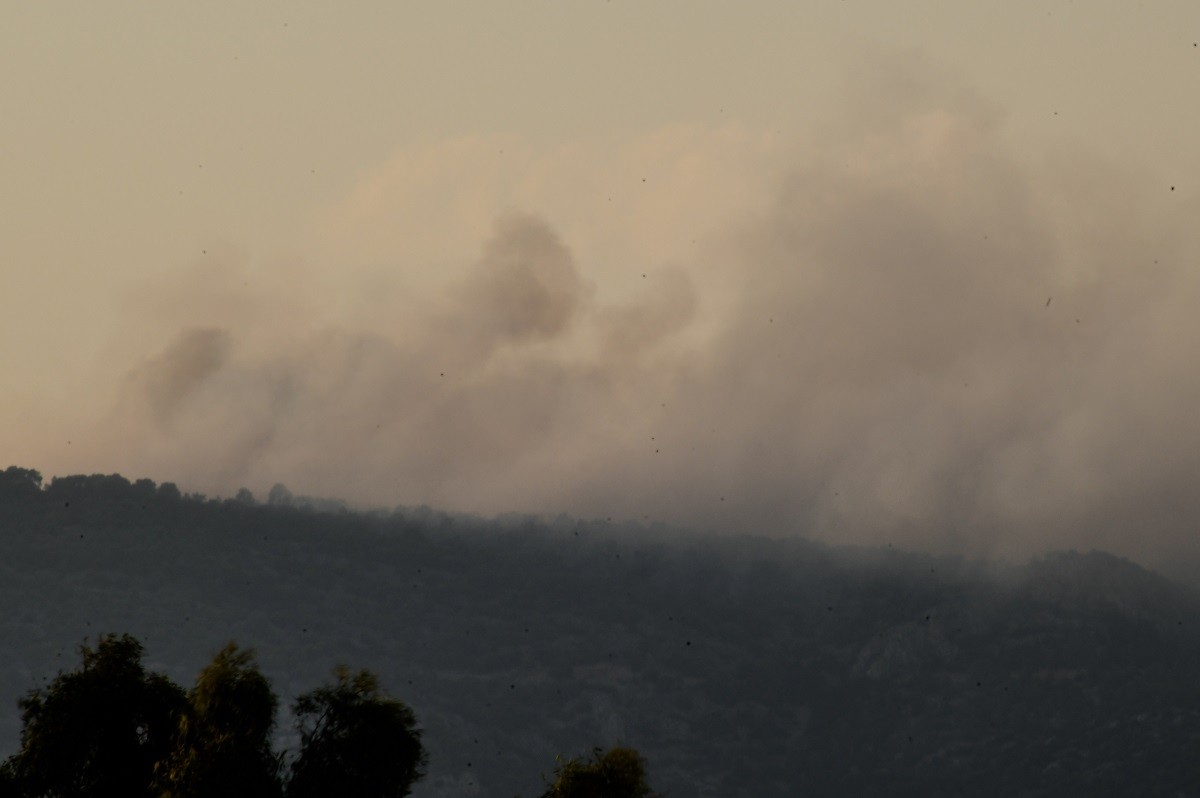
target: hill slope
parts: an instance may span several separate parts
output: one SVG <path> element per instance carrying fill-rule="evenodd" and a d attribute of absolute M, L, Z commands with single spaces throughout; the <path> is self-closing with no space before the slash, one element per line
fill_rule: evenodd
<path fill-rule="evenodd" d="M 60 479 L 43 488 L 11 468 L 0 482 L 0 752 L 16 750 L 18 695 L 76 662 L 75 645 L 103 631 L 130 632 L 147 646 L 148 664 L 185 685 L 228 639 L 257 648 L 264 671 L 285 701 L 323 681 L 335 662 L 370 668 L 417 712 L 431 756 L 430 774 L 415 796 L 537 794 L 555 755 L 623 742 L 649 757 L 652 785 L 675 796 L 1184 794 L 1200 785 L 1200 609 L 1193 594 L 1125 560 L 1101 553 L 1058 553 L 1019 568 L 1002 568 L 891 551 L 834 550 L 803 541 L 687 536 L 634 526 L 511 517 L 488 521 L 407 509 L 372 515 L 181 496 L 173 487 L 109 476 Z"/>

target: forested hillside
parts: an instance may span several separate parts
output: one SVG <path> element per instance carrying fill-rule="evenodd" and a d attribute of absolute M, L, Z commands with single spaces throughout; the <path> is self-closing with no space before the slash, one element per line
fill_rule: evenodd
<path fill-rule="evenodd" d="M 230 640 L 256 649 L 261 667 L 285 704 L 327 679 L 332 663 L 370 669 L 415 712 L 429 756 L 428 775 L 412 793 L 420 797 L 537 795 L 555 754 L 583 754 L 594 746 L 631 745 L 647 757 L 653 786 L 671 796 L 928 795 L 1192 795 L 1200 784 L 1200 609 L 1194 593 L 1127 561 L 1099 552 L 1050 554 L 1022 567 L 975 563 L 900 551 L 835 549 L 796 539 L 706 536 L 604 521 L 510 517 L 487 520 L 407 508 L 361 515 L 273 490 L 269 502 L 184 495 L 174 486 L 112 475 L 43 480 L 35 471 L 12 468 L 0 475 L 0 755 L 17 749 L 19 697 L 75 665 L 77 645 L 102 633 L 132 633 L 146 648 L 146 665 L 185 685 Z"/>

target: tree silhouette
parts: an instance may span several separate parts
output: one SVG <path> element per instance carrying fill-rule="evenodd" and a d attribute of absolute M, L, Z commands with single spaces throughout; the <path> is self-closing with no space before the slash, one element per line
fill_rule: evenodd
<path fill-rule="evenodd" d="M 177 720 L 186 702 L 184 692 L 161 674 L 147 673 L 141 663 L 143 648 L 133 637 L 109 635 L 100 637 L 95 648 L 81 645 L 82 665 L 73 672 L 59 675 L 47 687 L 34 689 L 19 702 L 23 723 L 20 750 L 5 763 L 6 781 L 18 786 L 17 795 L 65 798 L 92 796 L 150 796 L 154 764 L 169 753 Z"/>
<path fill-rule="evenodd" d="M 646 761 L 636 750 L 628 747 L 615 747 L 606 752 L 599 748 L 594 749 L 592 759 L 588 761 L 572 758 L 556 769 L 556 779 L 540 798 L 659 798 L 646 783 Z"/>
<path fill-rule="evenodd" d="M 42 490 L 42 476 L 37 470 L 22 468 L 14 465 L 9 467 L 0 473 L 0 492 L 23 497 L 40 494 Z"/>
<path fill-rule="evenodd" d="M 269 506 L 276 507 L 287 507 L 293 505 L 294 497 L 291 491 L 281 483 L 277 483 L 269 490 L 267 502 Z"/>
<path fill-rule="evenodd" d="M 157 780 L 163 796 L 174 798 L 200 798 L 238 795 L 247 798 L 275 798 L 283 793 L 278 777 L 279 763 L 270 746 L 278 701 L 267 680 L 257 668 L 252 651 L 240 649 L 235 643 L 229 643 L 198 676 L 195 687 L 188 693 L 188 709 L 180 718 L 174 750 L 157 768 Z"/>
<path fill-rule="evenodd" d="M 280 781 L 280 761 L 270 746 L 278 701 L 251 652 L 229 643 L 198 676 L 195 687 L 186 694 L 164 676 L 143 670 L 141 644 L 130 635 L 100 637 L 95 647 L 81 646 L 82 665 L 19 700 L 23 723 L 20 750 L 0 766 L 0 798 L 79 798 L 101 796 L 176 798 L 275 798 L 290 797 L 402 798 L 422 775 L 427 761 L 414 714 L 404 703 L 387 695 L 373 673 L 336 668 L 336 681 L 300 696 L 293 705 L 302 747 L 291 765 L 286 787 Z"/>
<path fill-rule="evenodd" d="M 385 694 L 374 675 L 364 670 L 352 675 L 345 667 L 335 668 L 336 684 L 324 686 L 300 696 L 293 706 L 301 742 L 301 752 L 292 765 L 286 792 L 288 798 L 322 798 L 333 795 L 349 798 L 401 798 L 409 794 L 412 785 L 424 775 L 423 769 L 427 761 L 414 714 L 404 703 Z"/>

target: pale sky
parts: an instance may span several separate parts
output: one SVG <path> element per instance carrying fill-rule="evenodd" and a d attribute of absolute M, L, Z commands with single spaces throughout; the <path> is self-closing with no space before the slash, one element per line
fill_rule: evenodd
<path fill-rule="evenodd" d="M 0 337 L 0 449 L 10 462 L 52 474 L 119 471 L 227 496 L 243 484 L 262 494 L 271 484 L 368 503 L 634 517 L 858 541 L 902 539 L 934 547 L 1021 552 L 1048 543 L 1156 553 L 1189 543 L 1200 506 L 1188 498 L 1198 469 L 1193 307 L 1200 264 L 1200 3 L 1116 1 L 587 2 L 4 3 L 0 8 Z"/>

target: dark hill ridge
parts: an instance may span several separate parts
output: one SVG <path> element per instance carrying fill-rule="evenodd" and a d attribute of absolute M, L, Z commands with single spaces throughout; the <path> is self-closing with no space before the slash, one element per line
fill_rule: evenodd
<path fill-rule="evenodd" d="M 1053 552 L 1031 562 L 1025 570 L 1023 590 L 1032 597 L 1060 605 L 1096 609 L 1110 608 L 1124 615 L 1169 623 L 1181 604 L 1186 605 L 1190 599 L 1169 580 L 1130 561 L 1101 551 L 1093 551 L 1086 554 L 1075 552 Z"/>
<path fill-rule="evenodd" d="M 184 685 L 229 638 L 258 649 L 265 672 L 286 701 L 321 682 L 335 662 L 370 668 L 417 712 L 431 756 L 429 777 L 413 795 L 535 796 L 555 756 L 624 741 L 648 755 L 652 784 L 674 796 L 917 795 L 1191 795 L 1200 783 L 1200 610 L 1193 592 L 1127 561 L 1100 552 L 1051 554 L 1022 567 L 1003 567 L 891 550 L 833 549 L 805 541 L 682 535 L 662 528 L 513 516 L 488 520 L 401 508 L 392 513 L 356 514 L 275 493 L 276 506 L 182 495 L 176 488 L 112 476 L 67 478 L 43 487 L 34 472 L 11 469 L 0 476 L 0 700 L 0 751 L 16 749 L 18 694 L 76 662 L 74 646 L 103 631 L 129 632 L 144 641 L 150 664 Z"/>

